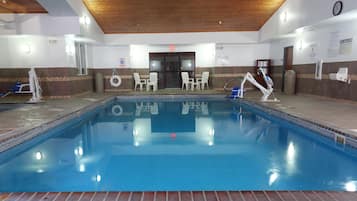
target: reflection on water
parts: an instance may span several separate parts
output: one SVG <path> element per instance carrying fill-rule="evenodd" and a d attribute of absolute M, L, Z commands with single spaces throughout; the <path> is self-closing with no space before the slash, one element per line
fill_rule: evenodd
<path fill-rule="evenodd" d="M 176 139 L 179 135 L 179 138 L 184 138 L 191 141 L 192 143 L 203 144 L 210 146 L 214 145 L 214 126 L 212 118 L 207 115 L 209 115 L 208 102 L 186 101 L 181 103 L 173 102 L 164 103 L 150 102 L 139 102 L 135 103 L 135 118 L 132 122 L 133 134 L 133 145 L 137 147 L 149 144 L 154 144 L 169 135 L 172 140 Z M 112 106 L 117 108 L 118 104 Z"/>
<path fill-rule="evenodd" d="M 287 150 L 287 160 L 286 158 L 287 164 L 287 172 L 290 174 L 294 173 L 296 166 L 295 168 L 296 157 L 297 153 L 296 155 L 295 147 L 293 142 L 290 142 Z"/>
<path fill-rule="evenodd" d="M 15 157 L 4 157 L 0 165 L 0 191 L 48 191 L 141 190 L 224 190 L 228 189 L 245 190 L 292 190 L 311 189 L 356 191 L 356 160 L 317 143 L 286 125 L 263 117 L 246 108 L 227 101 L 203 101 L 159 102 L 146 101 L 148 102 L 117 102 L 96 113 L 84 120 L 61 130 L 45 141 L 20 153 Z"/>
<path fill-rule="evenodd" d="M 345 185 L 345 190 L 349 192 L 356 192 L 357 190 L 357 181 L 348 181 Z"/>

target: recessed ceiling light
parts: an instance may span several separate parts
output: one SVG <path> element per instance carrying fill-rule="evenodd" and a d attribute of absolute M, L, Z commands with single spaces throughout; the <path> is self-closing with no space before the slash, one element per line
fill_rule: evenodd
<path fill-rule="evenodd" d="M 220 19 L 218 22 L 219 26 L 220 25 L 223 23 Z"/>

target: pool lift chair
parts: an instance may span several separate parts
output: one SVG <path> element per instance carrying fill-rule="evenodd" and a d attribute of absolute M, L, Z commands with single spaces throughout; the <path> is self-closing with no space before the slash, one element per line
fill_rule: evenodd
<path fill-rule="evenodd" d="M 248 81 L 259 89 L 263 94 L 262 98 L 261 96 L 261 101 L 264 102 L 279 102 L 279 100 L 274 96 L 273 91 L 273 82 L 271 78 L 265 74 L 262 68 L 259 68 L 259 72 L 263 75 L 264 80 L 267 85 L 267 88 L 266 88 L 256 81 L 252 74 L 249 72 L 248 71 L 241 83 L 241 87 L 238 92 L 238 96 L 239 98 L 243 98 L 244 96 L 244 84 Z M 274 97 L 273 99 L 269 99 L 269 98 L 272 94 Z"/>
<path fill-rule="evenodd" d="M 32 103 L 34 103 L 41 102 L 42 96 L 42 90 L 40 86 L 39 81 L 34 68 L 31 68 L 29 72 L 28 71 L 29 79 L 29 83 L 23 84 L 19 82 L 17 82 L 13 88 L 8 92 L 1 96 L 1 97 L 5 97 L 11 94 L 32 94 L 32 96 L 30 100 L 27 102 Z"/>

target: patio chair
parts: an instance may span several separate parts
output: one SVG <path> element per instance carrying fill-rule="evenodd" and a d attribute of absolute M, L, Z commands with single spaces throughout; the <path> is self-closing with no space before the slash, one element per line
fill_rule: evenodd
<path fill-rule="evenodd" d="M 181 72 L 182 84 L 182 91 L 185 87 L 187 91 L 191 86 L 193 82 L 192 83 L 192 79 L 189 78 L 189 76 L 188 72 Z"/>
<path fill-rule="evenodd" d="M 133 73 L 134 80 L 135 82 L 135 86 L 134 88 L 135 92 L 138 86 L 139 86 L 141 92 L 142 90 L 144 85 L 148 84 L 147 83 L 145 79 L 141 79 L 139 73 Z"/>
<path fill-rule="evenodd" d="M 149 78 L 146 83 L 146 88 L 148 92 L 151 88 L 152 86 L 153 90 L 153 91 L 157 91 L 158 87 L 158 73 L 156 72 L 151 72 L 149 76 Z"/>
<path fill-rule="evenodd" d="M 208 90 L 209 86 L 208 84 L 209 78 L 209 72 L 204 72 L 202 73 L 201 84 L 201 90 L 205 90 L 204 89 L 206 85 Z"/>

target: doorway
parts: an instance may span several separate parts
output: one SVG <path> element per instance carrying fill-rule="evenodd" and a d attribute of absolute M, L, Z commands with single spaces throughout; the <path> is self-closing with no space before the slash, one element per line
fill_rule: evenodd
<path fill-rule="evenodd" d="M 285 73 L 288 70 L 292 70 L 293 64 L 293 51 L 294 47 L 292 46 L 288 46 L 290 47 L 285 47 L 284 50 L 283 69 L 282 67 L 282 82 L 281 86 L 282 86 L 281 90 L 283 93 L 284 89 L 285 75 Z"/>
<path fill-rule="evenodd" d="M 157 72 L 159 81 L 158 80 L 159 89 L 168 88 L 181 88 L 181 71 L 189 72 L 190 76 L 194 77 L 195 69 L 195 52 L 177 52 L 173 53 L 149 53 L 150 67 L 150 72 Z"/>

